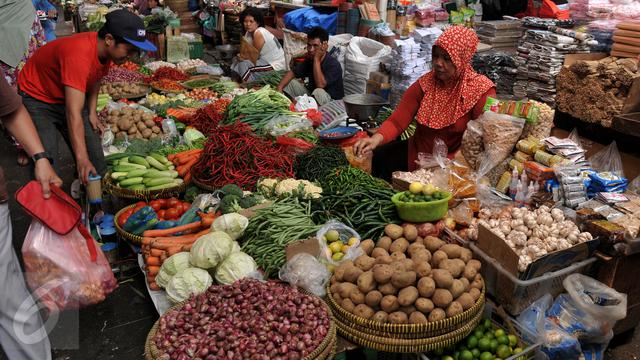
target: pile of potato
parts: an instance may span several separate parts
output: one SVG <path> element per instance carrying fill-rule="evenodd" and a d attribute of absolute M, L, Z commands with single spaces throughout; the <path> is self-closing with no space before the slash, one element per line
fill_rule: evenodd
<path fill-rule="evenodd" d="M 483 286 L 483 280 L 480 274 L 481 263 L 473 258 L 470 250 L 455 244 L 449 244 L 435 237 L 429 236 L 423 238 L 418 236 L 417 228 L 410 224 L 402 226 L 391 224 L 385 227 L 385 236 L 381 237 L 376 244 L 370 239 L 363 241 L 360 246 L 366 253 L 353 261 L 345 261 L 335 268 L 331 281 L 330 291 L 334 301 L 347 311 L 361 317 L 382 323 L 403 324 L 420 324 L 442 320 L 446 318 L 455 316 L 472 307 L 480 297 Z"/>
<path fill-rule="evenodd" d="M 125 107 L 119 110 L 114 109 L 108 110 L 107 123 L 111 128 L 117 139 L 123 139 L 127 134 L 130 139 L 153 139 L 162 135 L 161 133 L 161 129 L 154 121 L 154 114 L 142 110 L 129 107 Z"/>
<path fill-rule="evenodd" d="M 148 85 L 134 83 L 122 82 L 115 83 L 106 83 L 101 85 L 100 92 L 109 94 L 112 98 L 117 99 L 130 96 L 135 95 L 145 94 L 149 89 Z"/>

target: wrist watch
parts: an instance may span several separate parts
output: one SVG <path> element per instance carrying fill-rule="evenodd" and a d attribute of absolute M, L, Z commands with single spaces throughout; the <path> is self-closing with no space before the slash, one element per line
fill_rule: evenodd
<path fill-rule="evenodd" d="M 34 164 L 39 160 L 43 158 L 47 158 L 51 165 L 53 165 L 53 161 L 54 162 L 52 158 L 49 154 L 49 153 L 45 151 L 33 155 L 32 158 Z"/>

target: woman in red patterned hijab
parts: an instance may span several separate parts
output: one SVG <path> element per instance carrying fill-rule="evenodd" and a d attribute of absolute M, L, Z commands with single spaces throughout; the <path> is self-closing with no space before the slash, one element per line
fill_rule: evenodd
<path fill-rule="evenodd" d="M 475 72 L 471 65 L 472 58 L 476 51 L 479 41 L 473 30 L 460 26 L 451 26 L 437 40 L 433 48 L 433 70 L 419 78 L 405 93 L 393 114 L 384 122 L 375 135 L 369 138 L 360 140 L 354 145 L 354 151 L 358 154 L 366 154 L 374 150 L 373 169 L 374 175 L 389 180 L 393 171 L 411 171 L 417 168 L 416 159 L 419 152 L 431 154 L 435 139 L 440 137 L 446 144 L 451 157 L 458 150 L 468 121 L 481 115 L 487 97 L 495 96 L 495 85 L 486 77 Z M 416 133 L 407 141 L 393 142 L 414 120 L 416 121 Z"/>

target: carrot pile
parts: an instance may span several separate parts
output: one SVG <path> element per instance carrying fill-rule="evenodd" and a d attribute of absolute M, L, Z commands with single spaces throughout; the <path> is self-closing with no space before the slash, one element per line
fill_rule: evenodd
<path fill-rule="evenodd" d="M 182 121 L 186 118 L 190 117 L 196 114 L 197 110 L 197 108 L 170 108 L 166 110 L 167 117 L 168 116 L 170 116 L 175 118 L 178 120 Z"/>
<path fill-rule="evenodd" d="M 188 252 L 195 241 L 201 236 L 210 232 L 210 227 L 217 214 L 209 214 L 199 213 L 201 220 L 191 223 L 174 227 L 169 229 L 146 230 L 143 234 L 141 252 L 143 257 L 148 285 L 151 290 L 160 290 L 160 287 L 156 284 L 155 279 L 164 261 L 171 256 L 180 252 Z M 182 233 L 184 235 L 173 236 L 178 233 Z"/>
<path fill-rule="evenodd" d="M 168 160 L 172 162 L 175 166 L 179 176 L 183 178 L 186 183 L 189 183 L 191 180 L 191 169 L 199 159 L 202 153 L 203 149 L 194 149 L 168 155 Z"/>

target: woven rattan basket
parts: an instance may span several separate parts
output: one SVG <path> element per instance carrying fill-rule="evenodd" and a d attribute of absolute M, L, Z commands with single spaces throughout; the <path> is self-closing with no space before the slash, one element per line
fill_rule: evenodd
<path fill-rule="evenodd" d="M 128 232 L 121 228 L 118 222 L 119 217 L 128 209 L 132 208 L 137 205 L 133 204 L 125 207 L 116 213 L 115 218 L 115 222 L 116 232 L 123 238 L 135 245 L 140 245 L 142 242 L 142 237 L 137 235 L 132 234 Z"/>
<path fill-rule="evenodd" d="M 212 192 L 216 190 L 214 187 L 204 184 L 198 180 L 195 176 L 193 176 L 191 182 L 200 189 Z"/>
<path fill-rule="evenodd" d="M 119 187 L 114 183 L 109 174 L 106 175 L 104 182 L 105 187 L 109 193 L 116 197 L 126 199 L 135 199 L 149 201 L 149 200 L 176 197 L 185 192 L 187 185 L 186 183 L 176 186 L 158 190 L 132 190 Z"/>
<path fill-rule="evenodd" d="M 331 318 L 329 330 L 325 338 L 314 351 L 302 360 L 326 360 L 333 359 L 336 350 L 337 340 L 337 327 L 330 308 L 323 301 L 322 303 Z M 160 320 L 158 320 L 151 329 L 145 341 L 145 360 L 156 360 L 160 359 L 162 354 L 155 344 L 153 340 L 158 330 Z M 177 310 L 187 302 L 185 301 L 171 307 L 167 312 L 170 311 Z M 302 290 L 300 291 L 310 296 L 314 296 Z"/>

